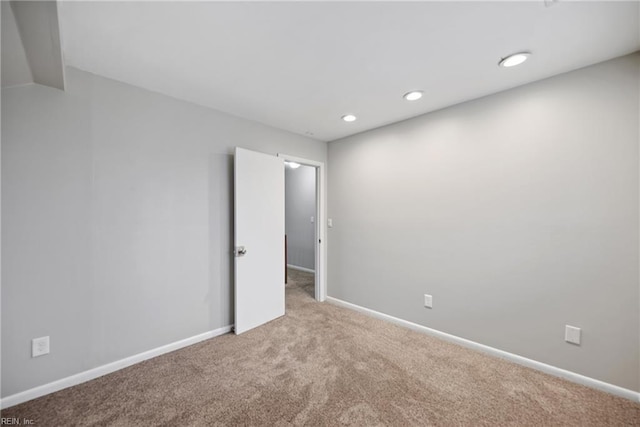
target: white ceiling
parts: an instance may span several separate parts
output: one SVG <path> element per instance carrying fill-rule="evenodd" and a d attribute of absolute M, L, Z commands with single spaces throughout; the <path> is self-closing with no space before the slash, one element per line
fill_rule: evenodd
<path fill-rule="evenodd" d="M 333 140 L 540 79 L 640 50 L 639 2 L 559 2 L 548 8 L 542 0 L 534 2 L 253 2 L 62 2 L 59 7 L 64 54 L 67 65 L 290 131 L 324 140 Z M 534 52 L 529 61 L 518 67 L 507 69 L 496 66 L 502 56 L 524 50 Z M 424 98 L 415 102 L 403 101 L 402 94 L 413 89 L 425 90 Z M 339 117 L 350 112 L 359 118 L 353 123 L 344 123 Z"/>

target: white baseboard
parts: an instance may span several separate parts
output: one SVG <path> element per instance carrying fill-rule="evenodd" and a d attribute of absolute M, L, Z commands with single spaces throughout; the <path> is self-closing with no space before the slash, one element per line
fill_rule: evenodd
<path fill-rule="evenodd" d="M 456 336 L 433 329 L 360 306 L 335 298 L 328 296 L 326 301 L 335 305 L 350 309 L 377 318 L 429 335 L 472 349 L 480 351 L 542 372 L 615 395 L 634 401 L 640 402 L 640 392 L 627 389 L 563 369 L 514 354 Z"/>
<path fill-rule="evenodd" d="M 289 264 L 287 264 L 287 267 L 292 269 L 306 272 L 315 274 L 315 270 Z"/>
<path fill-rule="evenodd" d="M 222 335 L 231 331 L 234 325 L 229 325 L 188 338 L 159 347 L 104 365 L 46 384 L 21 392 L 5 397 L 0 400 L 0 408 L 4 409 L 60 390 L 86 382 L 146 360 L 189 346 L 208 339 Z"/>

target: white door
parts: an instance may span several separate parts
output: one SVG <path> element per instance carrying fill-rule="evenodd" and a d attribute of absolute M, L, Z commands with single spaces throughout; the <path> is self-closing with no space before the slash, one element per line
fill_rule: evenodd
<path fill-rule="evenodd" d="M 239 334 L 268 322 L 285 314 L 284 263 L 285 208 L 284 193 L 284 162 L 281 158 L 236 147 L 235 155 L 235 333 Z"/>

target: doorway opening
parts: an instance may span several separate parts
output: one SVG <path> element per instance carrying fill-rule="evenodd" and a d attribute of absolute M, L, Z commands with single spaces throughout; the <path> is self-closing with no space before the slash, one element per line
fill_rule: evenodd
<path fill-rule="evenodd" d="M 285 161 L 285 216 L 286 260 L 285 283 L 290 287 L 295 287 L 301 290 L 311 298 L 315 298 L 315 273 L 316 229 L 315 225 L 316 217 L 316 168 L 291 161 Z"/>
<path fill-rule="evenodd" d="M 318 301 L 324 301 L 326 296 L 324 276 L 324 261 L 326 253 L 323 245 L 324 227 L 324 188 L 323 184 L 324 176 L 324 164 L 310 160 L 279 154 L 278 156 L 284 159 L 285 175 L 285 275 L 287 286 L 294 286 L 301 290 L 310 297 Z"/>
<path fill-rule="evenodd" d="M 326 300 L 326 227 L 326 176 L 324 163 L 281 155 L 276 156 L 236 147 L 234 159 L 234 324 L 235 334 L 240 334 L 284 315 L 286 311 L 285 273 L 286 269 L 284 244 L 285 234 L 285 160 L 314 167 L 316 188 L 315 194 L 316 206 L 315 236 L 314 291 L 316 301 Z"/>

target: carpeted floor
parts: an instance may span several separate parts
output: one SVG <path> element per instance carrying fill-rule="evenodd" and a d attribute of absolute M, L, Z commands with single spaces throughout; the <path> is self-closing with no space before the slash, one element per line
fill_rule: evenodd
<path fill-rule="evenodd" d="M 384 425 L 502 425 L 525 426 L 570 425 L 640 425 L 640 404 L 606 394 L 338 307 L 313 301 L 312 275 L 291 270 L 287 287 L 286 316 L 240 336 L 228 334 L 156 358 L 103 377 L 3 411 L 2 416 L 34 419 L 39 426 L 102 425 L 117 426 L 144 426 L 303 425 L 322 426 L 355 425 L 377 426 Z"/>

